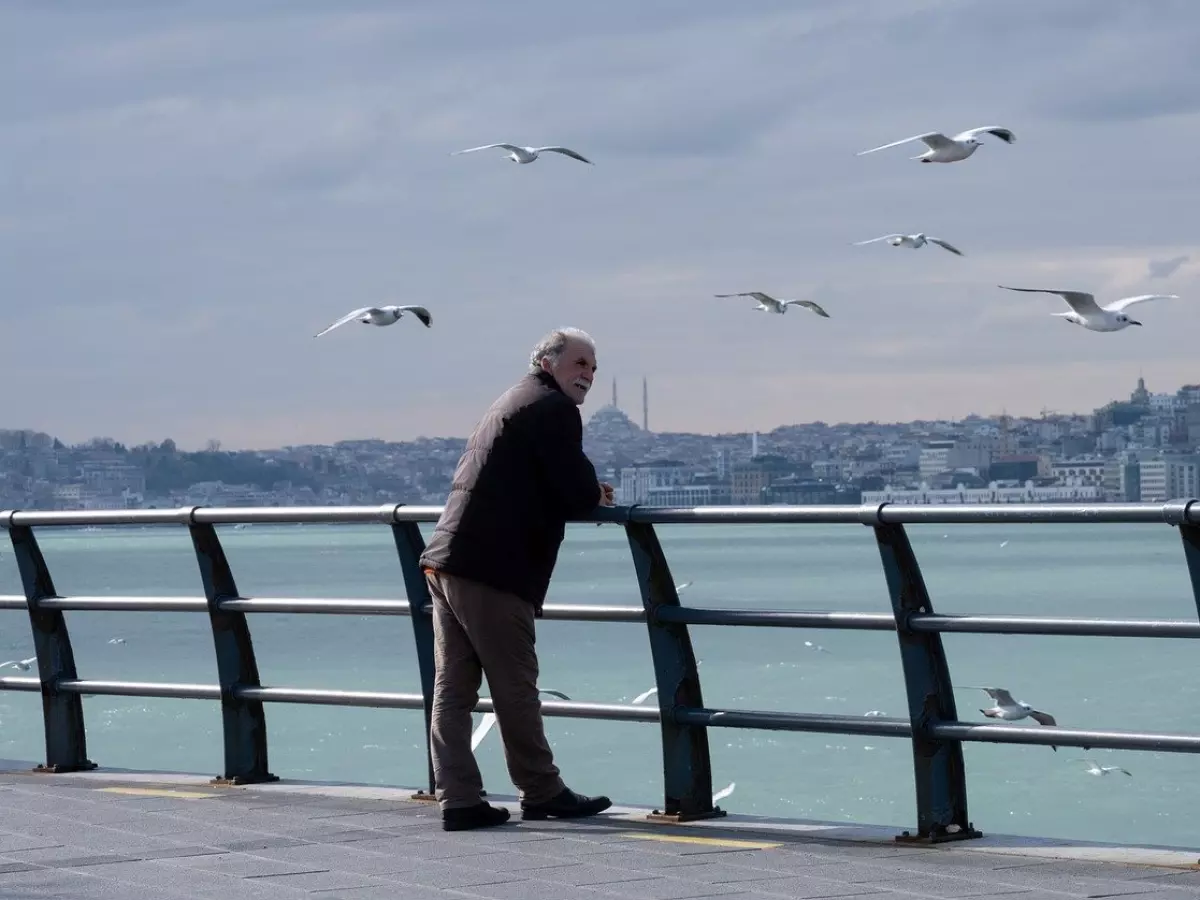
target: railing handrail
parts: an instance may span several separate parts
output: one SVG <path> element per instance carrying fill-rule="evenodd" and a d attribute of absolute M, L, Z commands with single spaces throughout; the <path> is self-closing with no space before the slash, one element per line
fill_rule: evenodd
<path fill-rule="evenodd" d="M 941 633 L 991 633 L 1198 639 L 1200 621 L 935 614 L 905 524 L 1158 523 L 1179 529 L 1197 609 L 1200 613 L 1200 501 L 1185 499 L 1164 503 L 919 506 L 895 504 L 826 506 L 613 507 L 578 521 L 617 524 L 626 532 L 641 595 L 642 606 L 547 604 L 544 619 L 644 623 L 648 630 L 658 699 L 657 709 L 634 705 L 544 702 L 547 715 L 658 723 L 662 734 L 666 803 L 656 820 L 679 821 L 725 814 L 713 804 L 707 728 L 723 727 L 908 737 L 913 745 L 918 820 L 914 840 L 937 841 L 979 836 L 967 815 L 962 743 L 971 741 L 1200 753 L 1200 735 L 1107 731 L 958 721 Z M 33 630 L 38 678 L 0 676 L 0 689 L 42 693 L 47 762 L 39 768 L 62 772 L 96 767 L 87 757 L 81 696 L 106 695 L 219 700 L 223 716 L 225 780 L 240 783 L 276 780 L 268 768 L 264 703 L 294 703 L 424 710 L 428 743 L 434 675 L 431 600 L 418 560 L 425 544 L 418 525 L 437 521 L 443 507 L 388 504 L 377 506 L 297 507 L 185 507 L 167 510 L 0 511 L 0 526 L 9 531 L 24 595 L 0 595 L 0 609 L 26 609 Z M 873 529 L 891 602 L 891 613 L 683 607 L 654 524 L 773 524 L 856 524 Z M 910 712 L 907 718 L 711 709 L 704 704 L 688 629 L 690 625 L 896 631 Z M 386 524 L 392 533 L 405 585 L 405 599 L 247 597 L 239 593 L 216 528 L 217 524 Z M 412 622 L 421 682 L 421 693 L 323 690 L 261 684 L 246 616 L 265 613 L 407 616 Z M 56 590 L 33 528 L 175 524 L 190 532 L 204 590 L 201 596 L 61 596 Z M 209 615 L 216 650 L 218 681 L 212 685 L 81 679 L 77 674 L 64 612 L 76 610 L 191 612 Z M 424 800 L 434 796 L 431 759 L 428 792 L 418 792 Z M 481 698 L 476 710 L 489 713 L 492 701 Z"/>
<path fill-rule="evenodd" d="M 652 507 L 637 505 L 598 508 L 593 515 L 572 521 L 623 524 L 908 524 L 1093 523 L 1098 524 L 1131 523 L 1200 524 L 1200 500 L 1178 499 L 1160 503 L 1081 503 L 935 504 L 921 505 L 890 503 L 879 504 Z M 0 510 L 0 527 L 23 526 L 64 526 L 288 524 L 361 524 L 436 523 L 444 507 L 429 505 L 384 504 L 380 506 L 184 507 L 169 509 L 96 510 Z"/>

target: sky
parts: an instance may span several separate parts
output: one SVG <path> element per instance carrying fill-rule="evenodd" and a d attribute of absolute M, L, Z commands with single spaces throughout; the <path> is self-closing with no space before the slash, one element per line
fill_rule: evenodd
<path fill-rule="evenodd" d="M 1102 3 L 1091 0 L 663 0 L 601 4 L 480 0 L 0 0 L 0 317 L 0 355 L 8 370 L 0 427 L 40 429 L 72 442 L 103 435 L 132 444 L 171 437 L 184 449 L 218 438 L 226 449 L 467 434 L 492 400 L 525 372 L 531 347 L 552 327 L 580 326 L 596 338 L 599 373 L 583 417 L 608 402 L 616 376 L 622 408 L 641 422 L 641 377 L 648 378 L 653 431 L 741 432 L 803 422 L 895 421 L 1088 410 L 1129 392 L 1141 374 L 1152 391 L 1200 381 L 1200 183 L 1195 176 L 1200 116 L 1200 5 L 1191 0 Z M 1101 303 L 1135 293 L 1179 294 L 1135 308 L 1145 327 L 1095 334 L 1052 316 L 1068 308 L 1056 295 L 1007 292 L 996 285 L 1092 291 Z M 985 124 L 1013 129 L 1014 145 L 989 138 L 970 160 L 946 165 L 918 164 L 919 142 L 859 157 L 856 152 L 932 129 L 951 134 Z M 352 323 L 314 340 L 315 333 L 351 309 L 389 303 L 426 305 L 432 329 L 409 317 L 386 329 Z M 453 156 L 451 151 L 499 141 L 573 147 L 596 165 L 548 153 L 529 166 L 510 163 L 500 150 Z M 712 295 L 753 290 L 821 303 L 830 319 L 794 307 L 781 317 L 754 311 L 755 302 Z M 892 232 L 923 232 L 951 241 L 966 254 L 852 243 Z"/>

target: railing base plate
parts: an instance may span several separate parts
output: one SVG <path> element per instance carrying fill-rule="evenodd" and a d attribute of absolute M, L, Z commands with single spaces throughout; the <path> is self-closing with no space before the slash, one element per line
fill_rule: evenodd
<path fill-rule="evenodd" d="M 84 760 L 83 762 L 74 764 L 55 764 L 49 765 L 39 764 L 31 771 L 37 774 L 51 774 L 68 773 L 80 771 L 90 771 L 98 768 L 99 765 L 89 760 Z"/>
<path fill-rule="evenodd" d="M 727 815 L 726 811 L 717 806 L 711 810 L 691 813 L 663 813 L 657 809 L 645 817 L 647 821 L 658 824 L 675 824 L 723 817 Z"/>
<path fill-rule="evenodd" d="M 269 773 L 265 773 L 260 775 L 238 775 L 230 777 L 221 776 L 217 776 L 210 780 L 210 784 L 216 786 L 235 786 L 253 784 L 276 782 L 280 780 L 279 776 Z"/>
<path fill-rule="evenodd" d="M 929 834 L 914 834 L 907 830 L 894 837 L 895 841 L 901 843 L 922 844 L 926 845 L 981 838 L 984 834 L 977 830 L 970 824 L 965 828 L 954 831 L 946 830 Z"/>

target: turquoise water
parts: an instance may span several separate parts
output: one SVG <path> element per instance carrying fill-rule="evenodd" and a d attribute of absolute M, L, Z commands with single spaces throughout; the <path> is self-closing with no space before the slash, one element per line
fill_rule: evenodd
<path fill-rule="evenodd" d="M 909 528 L 937 612 L 1190 619 L 1198 616 L 1177 532 L 1164 525 L 934 525 Z M 1200 847 L 1200 761 L 1194 755 L 966 744 L 970 819 L 985 832 Z M 944 639 L 955 684 L 1004 686 L 1069 727 L 1200 733 L 1195 641 L 948 634 Z M 659 526 L 676 582 L 692 581 L 682 600 L 696 606 L 888 612 L 890 608 L 872 532 L 859 525 L 705 526 Z M 722 806 L 732 812 L 912 827 L 915 809 L 910 742 L 904 739 L 714 729 L 710 731 L 715 788 L 737 784 Z M 893 633 L 692 626 L 706 706 L 861 715 L 870 710 L 906 714 L 898 647 Z M 243 596 L 403 598 L 403 583 L 390 532 L 383 526 L 257 526 L 219 529 Z M 410 621 L 406 617 L 255 614 L 249 617 L 264 685 L 419 692 Z M 283 777 L 422 786 L 425 769 L 421 712 L 275 704 L 267 706 L 271 770 Z M 59 594 L 200 596 L 197 569 L 186 530 L 168 527 L 94 532 L 38 529 Z M 80 678 L 216 683 L 211 635 L 203 613 L 67 613 Z M 221 767 L 220 714 L 216 702 L 96 697 L 84 699 L 90 758 L 105 766 L 218 773 Z M 654 683 L 644 625 L 542 621 L 537 632 L 543 684 L 584 702 L 627 702 Z M 606 792 L 619 803 L 658 805 L 663 797 L 658 725 L 547 718 L 548 731 L 567 782 L 583 792 Z M 639 602 L 625 533 L 617 526 L 570 526 L 548 602 L 635 605 Z M 44 749 L 38 695 L 0 691 L 0 757 L 41 760 Z M 0 661 L 33 655 L 27 616 L 21 611 L 0 611 Z M 495 730 L 477 751 L 489 790 L 511 793 Z M 10 547 L 0 543 L 0 593 L 21 593 Z M 958 689 L 959 718 L 982 721 L 983 692 Z M 1134 774 L 1093 777 L 1074 758 L 1086 755 Z"/>

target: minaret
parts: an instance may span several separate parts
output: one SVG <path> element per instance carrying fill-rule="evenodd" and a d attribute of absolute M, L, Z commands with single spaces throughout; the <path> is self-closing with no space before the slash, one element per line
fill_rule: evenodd
<path fill-rule="evenodd" d="M 643 419 L 642 426 L 644 431 L 648 432 L 648 391 L 647 380 L 645 376 L 643 376 Z"/>
<path fill-rule="evenodd" d="M 755 430 L 752 434 L 751 457 L 753 458 L 759 456 L 758 445 L 758 432 Z"/>
<path fill-rule="evenodd" d="M 612 385 L 612 405 L 615 409 L 617 406 L 617 383 L 616 378 L 614 375 Z"/>

